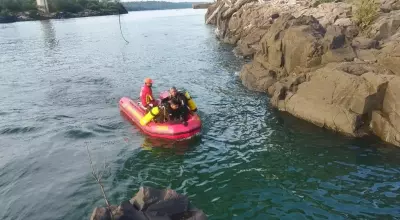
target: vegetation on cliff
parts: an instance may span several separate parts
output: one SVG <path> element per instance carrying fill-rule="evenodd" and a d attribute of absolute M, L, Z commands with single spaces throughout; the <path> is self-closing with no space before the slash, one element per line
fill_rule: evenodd
<path fill-rule="evenodd" d="M 373 22 L 377 17 L 379 14 L 379 8 L 377 4 L 376 4 L 374 0 L 358 0 L 354 3 L 356 3 L 357 9 L 355 12 L 355 19 L 359 26 L 362 30 L 366 30 Z"/>
<path fill-rule="evenodd" d="M 354 18 L 361 30 L 367 30 L 379 14 L 379 9 L 378 5 L 375 0 L 350 0 L 351 4 L 353 4 L 356 6 L 356 10 L 354 12 Z M 315 0 L 312 5 L 313 7 L 317 7 L 322 4 L 327 3 L 332 3 L 336 1 L 337 0 Z"/>

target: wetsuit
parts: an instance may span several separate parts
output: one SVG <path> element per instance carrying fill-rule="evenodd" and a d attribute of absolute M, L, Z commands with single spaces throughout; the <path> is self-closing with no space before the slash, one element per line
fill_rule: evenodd
<path fill-rule="evenodd" d="M 183 92 L 178 91 L 176 97 L 173 98 L 175 98 L 181 103 L 181 107 L 182 106 L 188 107 L 188 100 L 184 94 Z"/>
<path fill-rule="evenodd" d="M 179 91 L 177 91 L 177 95 L 174 97 L 173 97 L 170 95 L 166 98 L 161 101 L 164 103 L 166 103 L 171 100 L 174 99 L 178 100 L 181 106 L 186 106 L 187 108 L 188 104 L 188 101 L 186 97 L 183 92 Z"/>

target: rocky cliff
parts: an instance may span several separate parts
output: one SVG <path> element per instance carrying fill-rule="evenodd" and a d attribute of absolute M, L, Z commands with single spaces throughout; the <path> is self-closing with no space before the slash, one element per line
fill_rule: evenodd
<path fill-rule="evenodd" d="M 205 17 L 206 23 L 216 25 L 215 34 L 223 42 L 236 45 L 234 53 L 240 56 L 253 58 L 252 62 L 244 65 L 239 76 L 244 85 L 250 89 L 267 93 L 270 97 L 271 104 L 278 109 L 322 127 L 348 135 L 357 137 L 374 134 L 388 142 L 400 147 L 400 97 L 396 96 L 400 94 L 400 0 L 354 0 L 347 2 L 320 3 L 319 1 L 297 0 L 273 0 L 269 1 L 257 0 L 219 0 L 209 7 Z"/>

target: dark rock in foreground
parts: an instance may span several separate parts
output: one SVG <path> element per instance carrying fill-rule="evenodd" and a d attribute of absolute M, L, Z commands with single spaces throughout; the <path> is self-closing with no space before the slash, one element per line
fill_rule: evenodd
<path fill-rule="evenodd" d="M 191 205 L 188 198 L 184 195 L 179 194 L 175 191 L 170 189 L 164 190 L 160 190 L 148 187 L 141 187 L 135 196 L 131 200 L 122 202 L 119 206 L 110 206 L 115 220 L 206 220 L 207 218 L 203 211 L 196 208 Z M 98 207 L 94 209 L 90 220 L 111 220 L 110 212 L 104 207 Z"/>

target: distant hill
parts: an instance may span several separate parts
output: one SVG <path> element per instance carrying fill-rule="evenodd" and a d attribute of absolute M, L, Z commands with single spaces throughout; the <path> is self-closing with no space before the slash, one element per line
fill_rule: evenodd
<path fill-rule="evenodd" d="M 192 8 L 194 4 L 198 4 L 203 2 L 176 2 L 156 1 L 138 1 L 136 2 L 121 2 L 128 11 L 133 11 L 154 10 L 158 10 L 175 9 Z"/>

